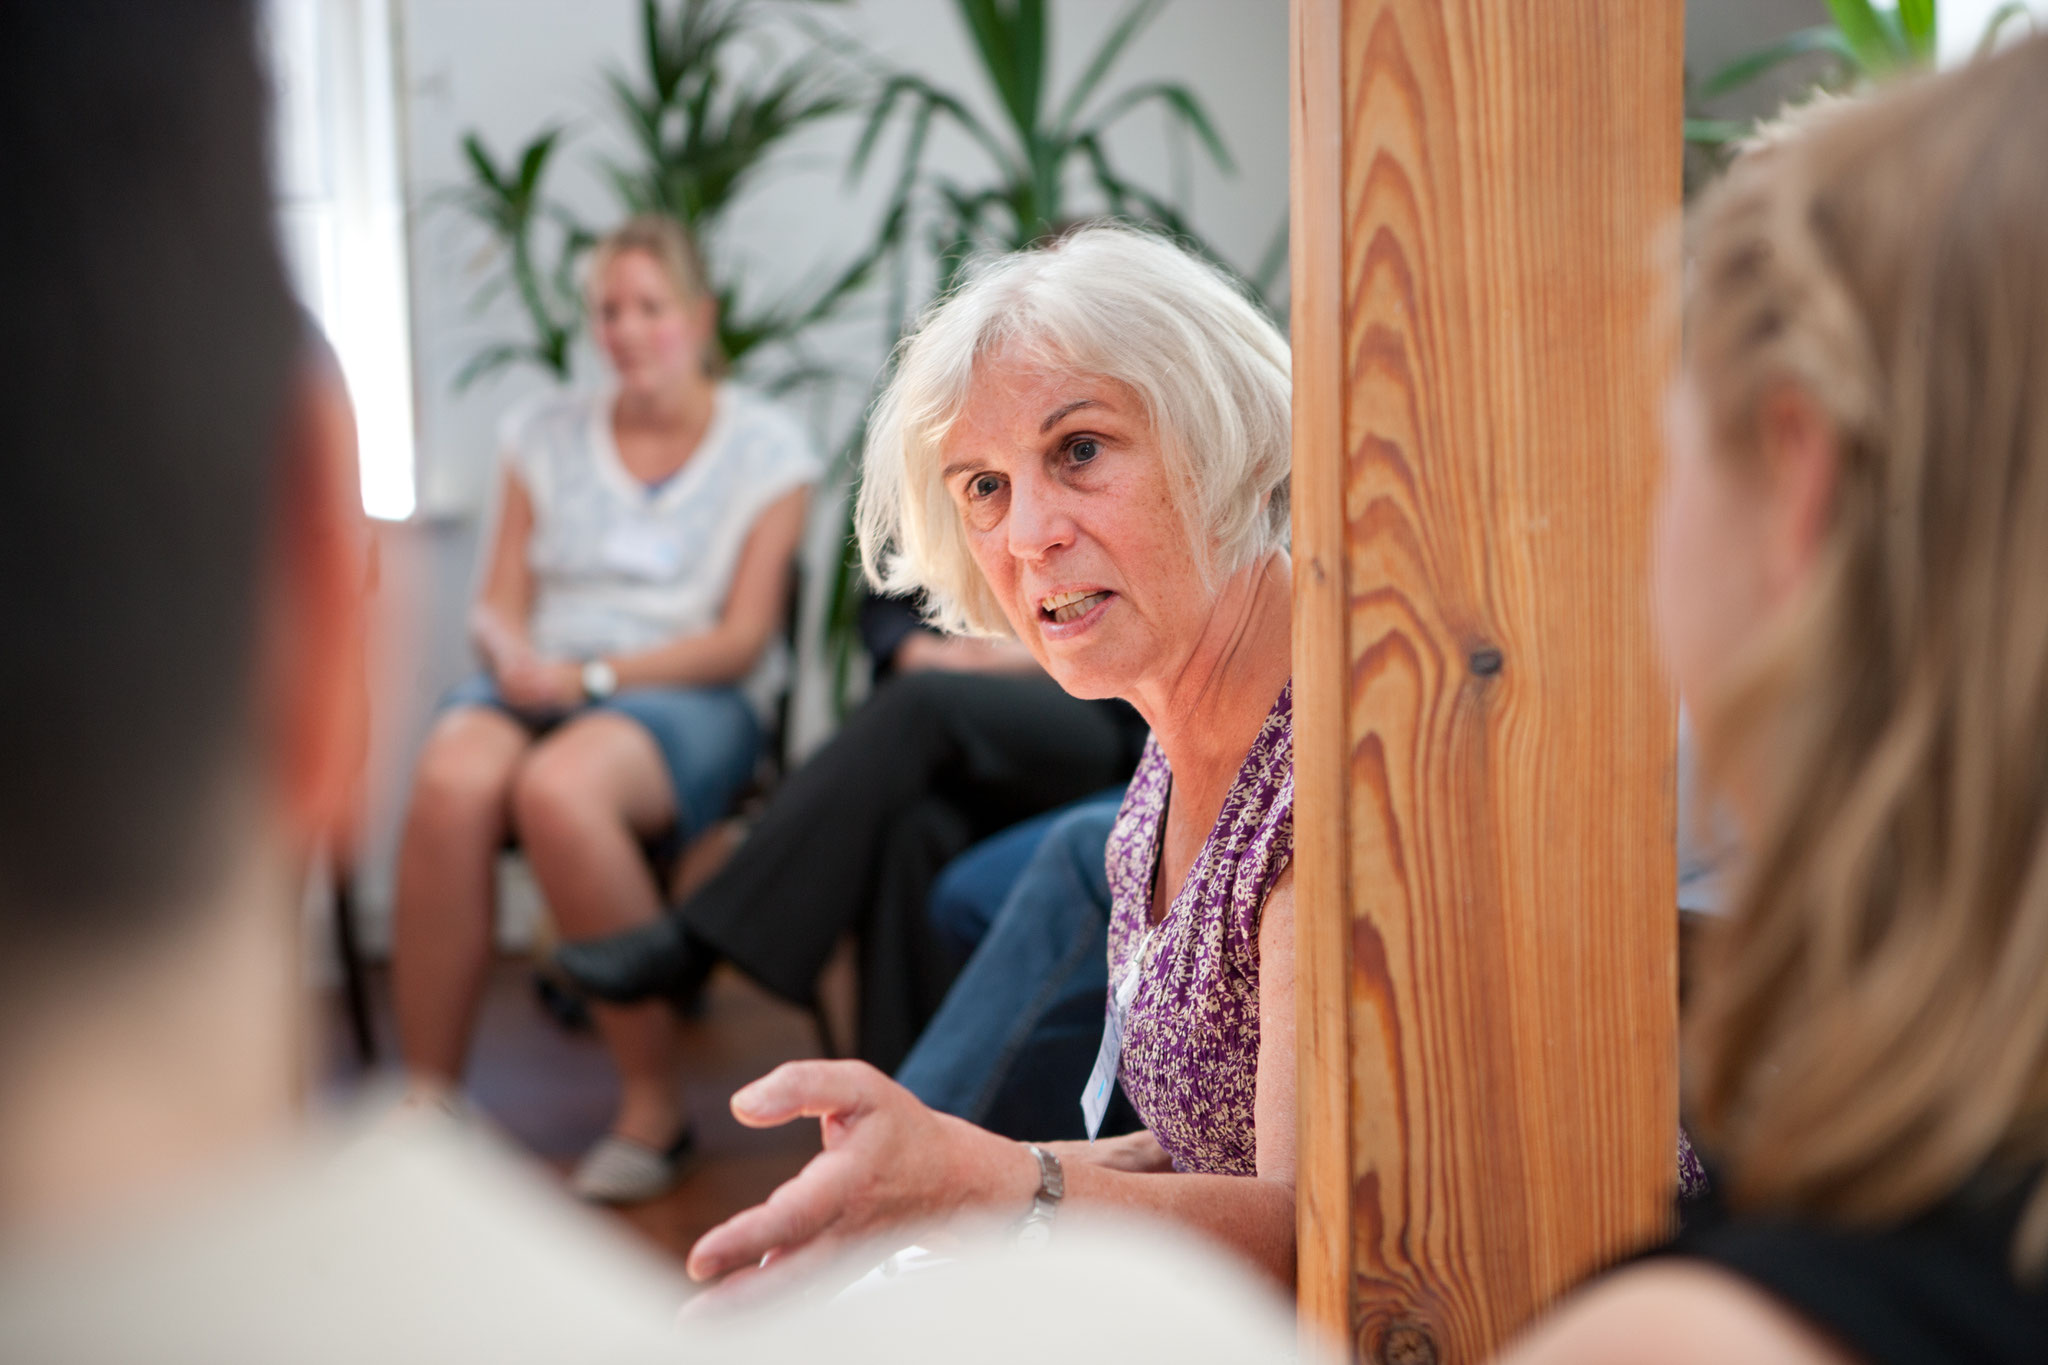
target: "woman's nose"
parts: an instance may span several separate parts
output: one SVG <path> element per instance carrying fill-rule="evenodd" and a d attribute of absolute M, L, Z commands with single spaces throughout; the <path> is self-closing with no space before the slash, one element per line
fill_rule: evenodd
<path fill-rule="evenodd" d="M 1039 560 L 1052 551 L 1073 544 L 1077 528 L 1061 489 L 1049 480 L 1037 478 L 1013 481 L 1008 521 L 1010 553 L 1018 559 Z"/>

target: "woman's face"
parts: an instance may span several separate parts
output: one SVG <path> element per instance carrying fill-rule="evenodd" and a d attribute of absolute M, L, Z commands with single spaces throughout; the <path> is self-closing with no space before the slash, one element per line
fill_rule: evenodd
<path fill-rule="evenodd" d="M 1654 604 L 1665 664 L 1698 724 L 1712 714 L 1702 703 L 1712 696 L 1724 670 L 1778 606 L 1783 594 L 1769 569 L 1775 558 L 1770 500 L 1765 482 L 1746 474 L 1714 448 L 1711 431 L 1693 381 L 1681 375 L 1667 394 L 1665 417 L 1666 461 L 1657 514 L 1653 578 Z"/>
<path fill-rule="evenodd" d="M 591 309 L 596 338 L 626 390 L 657 392 L 699 373 L 709 332 L 709 301 L 681 297 L 663 267 L 644 250 L 624 250 L 611 257 L 592 286 Z"/>
<path fill-rule="evenodd" d="M 1017 362 L 999 355 L 978 364 L 970 398 L 945 441 L 941 459 L 945 484 L 961 517 L 972 553 L 1019 640 L 1062 686 L 1078 697 L 1131 696 L 1149 680 L 1170 677 L 1193 653 L 1211 606 L 1154 430 L 1137 393 L 1117 381 L 1090 374 Z"/>

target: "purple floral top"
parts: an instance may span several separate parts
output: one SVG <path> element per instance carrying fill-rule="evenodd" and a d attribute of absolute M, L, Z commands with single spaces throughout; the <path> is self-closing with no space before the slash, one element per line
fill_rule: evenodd
<path fill-rule="evenodd" d="M 1291 863 L 1293 781 L 1290 683 L 1284 687 L 1247 754 L 1209 835 L 1160 924 L 1147 928 L 1172 773 L 1156 742 L 1148 740 L 1110 836 L 1106 857 L 1110 892 L 1109 961 L 1113 987 L 1136 957 L 1141 977 L 1125 1025 L 1119 1073 L 1126 1094 L 1178 1171 L 1241 1175 L 1255 1174 L 1254 1104 L 1259 1043 L 1259 930 L 1266 897 Z"/>

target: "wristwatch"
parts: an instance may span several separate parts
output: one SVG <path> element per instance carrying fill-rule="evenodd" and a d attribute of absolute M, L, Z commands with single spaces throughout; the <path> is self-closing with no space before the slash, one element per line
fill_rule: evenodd
<path fill-rule="evenodd" d="M 1034 1195 L 1032 1207 L 1018 1224 L 1018 1241 L 1027 1246 L 1042 1246 L 1050 1240 L 1052 1220 L 1064 1195 L 1064 1176 L 1059 1158 L 1045 1148 L 1027 1143 L 1027 1149 L 1038 1162 L 1041 1183 Z"/>
<path fill-rule="evenodd" d="M 581 685 L 586 698 L 594 703 L 606 700 L 616 692 L 619 680 L 613 666 L 600 657 L 584 662 L 581 671 Z"/>

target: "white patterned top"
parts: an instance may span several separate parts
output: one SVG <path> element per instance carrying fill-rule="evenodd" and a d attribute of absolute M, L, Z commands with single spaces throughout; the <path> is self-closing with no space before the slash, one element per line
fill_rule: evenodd
<path fill-rule="evenodd" d="M 713 416 L 695 452 L 671 478 L 652 488 L 636 479 L 621 462 L 612 427 L 613 390 L 549 395 L 508 415 L 503 430 L 504 460 L 531 498 L 535 519 L 527 556 L 535 585 L 530 631 L 536 648 L 551 656 L 576 659 L 641 651 L 713 627 L 721 616 L 746 539 L 763 511 L 785 493 L 818 480 L 823 467 L 799 422 L 758 396 L 728 383 L 718 387 Z M 785 685 L 790 665 L 779 635 L 741 687 L 764 715 Z"/>

